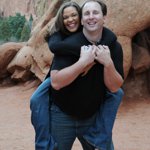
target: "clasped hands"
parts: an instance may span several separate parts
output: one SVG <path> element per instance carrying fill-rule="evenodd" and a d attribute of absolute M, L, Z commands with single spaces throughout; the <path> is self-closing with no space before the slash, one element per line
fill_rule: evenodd
<path fill-rule="evenodd" d="M 94 64 L 95 66 L 95 60 L 101 64 L 105 66 L 108 66 L 112 61 L 110 53 L 110 50 L 108 46 L 102 45 L 97 45 L 99 46 L 94 45 L 90 45 L 88 46 L 82 46 L 81 49 L 80 55 L 80 59 L 82 59 L 86 65 L 86 66 L 83 71 L 83 75 L 87 74 L 87 73 L 93 66 Z"/>

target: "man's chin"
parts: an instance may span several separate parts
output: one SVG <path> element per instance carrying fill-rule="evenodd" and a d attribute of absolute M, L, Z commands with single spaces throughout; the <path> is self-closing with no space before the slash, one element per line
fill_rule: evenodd
<path fill-rule="evenodd" d="M 96 31 L 96 28 L 88 28 L 86 29 L 90 32 L 92 32 Z"/>

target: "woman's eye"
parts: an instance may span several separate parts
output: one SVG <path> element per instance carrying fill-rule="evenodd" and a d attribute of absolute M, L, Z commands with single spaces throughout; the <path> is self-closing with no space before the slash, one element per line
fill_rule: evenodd
<path fill-rule="evenodd" d="M 68 16 L 64 16 L 63 19 L 65 20 L 69 18 Z"/>
<path fill-rule="evenodd" d="M 77 15 L 78 14 L 73 14 L 72 17 L 76 17 Z"/>

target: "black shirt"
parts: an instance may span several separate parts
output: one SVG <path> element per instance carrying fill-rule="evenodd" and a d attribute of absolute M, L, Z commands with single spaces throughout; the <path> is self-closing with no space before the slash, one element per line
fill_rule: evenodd
<path fill-rule="evenodd" d="M 101 103 L 103 102 L 105 93 L 106 92 L 106 88 L 104 84 L 103 69 L 103 65 L 96 63 L 89 71 L 85 76 L 79 76 L 69 85 L 59 90 L 56 90 L 52 88 L 52 97 L 54 102 L 61 110 L 70 115 L 76 118 L 80 119 L 84 119 L 88 118 L 94 114 L 98 109 Z M 69 55 L 65 54 L 64 55 L 57 53 L 55 53 L 54 59 L 52 65 L 51 70 L 59 70 L 73 64 L 79 59 L 81 46 L 86 45 L 91 45 L 91 44 L 85 37 L 82 32 L 79 32 L 67 38 L 61 43 L 61 47 L 59 49 L 67 51 Z M 103 35 L 101 41 L 102 42 L 98 44 L 104 44 L 109 46 L 111 53 L 111 55 L 117 70 L 123 77 L 123 70 L 122 63 L 122 50 L 120 46 L 116 41 L 116 37 L 114 36 L 110 38 L 109 35 L 111 35 L 108 30 L 107 34 L 107 29 L 103 31 Z M 53 52 L 55 52 L 55 47 L 54 47 L 50 45 L 50 49 L 53 49 Z M 120 55 L 118 59 L 118 56 L 115 55 Z M 59 52 L 58 49 L 57 52 Z"/>

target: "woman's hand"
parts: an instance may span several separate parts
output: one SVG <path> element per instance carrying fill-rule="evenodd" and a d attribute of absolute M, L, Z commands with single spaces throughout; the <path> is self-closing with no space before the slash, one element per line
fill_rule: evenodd
<path fill-rule="evenodd" d="M 94 62 L 88 65 L 88 66 L 84 68 L 82 76 L 85 76 L 88 72 L 96 63 Z"/>
<path fill-rule="evenodd" d="M 95 49 L 93 49 L 93 46 L 89 45 L 91 46 L 82 46 L 81 49 L 79 61 L 82 61 L 84 63 L 85 67 L 89 66 L 90 64 L 94 62 L 95 58 Z"/>

